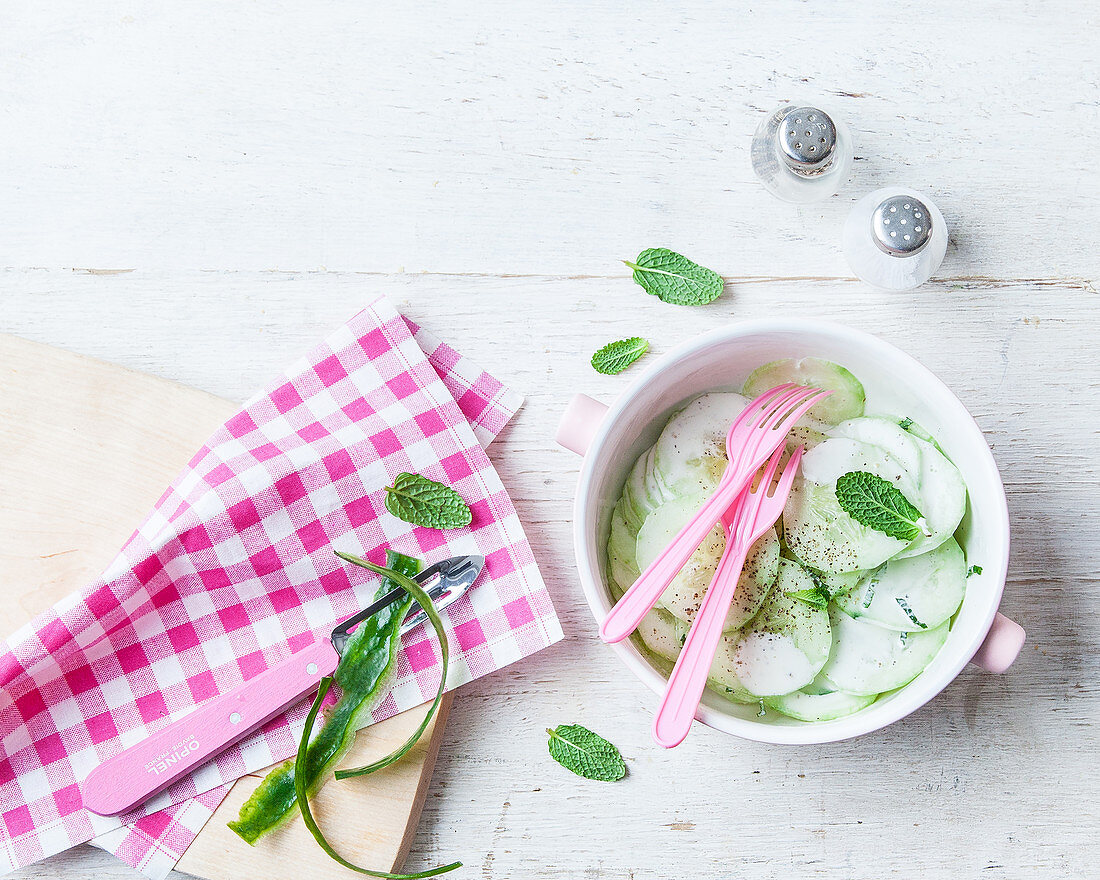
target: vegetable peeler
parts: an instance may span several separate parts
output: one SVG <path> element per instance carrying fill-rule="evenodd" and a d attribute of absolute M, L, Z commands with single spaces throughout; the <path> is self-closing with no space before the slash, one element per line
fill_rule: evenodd
<path fill-rule="evenodd" d="M 226 693 L 218 695 L 185 716 L 100 764 L 88 775 L 81 788 L 84 808 L 104 816 L 119 815 L 137 806 L 222 752 L 318 686 L 321 679 L 334 673 L 348 639 L 358 624 L 408 594 L 398 587 L 364 609 L 336 625 L 328 639 L 322 638 L 295 652 Z M 439 611 L 463 595 L 477 578 L 486 561 L 482 555 L 471 555 L 448 558 L 430 566 L 413 579 L 424 588 Z M 427 619 L 423 610 L 414 605 L 400 627 L 402 635 Z"/>

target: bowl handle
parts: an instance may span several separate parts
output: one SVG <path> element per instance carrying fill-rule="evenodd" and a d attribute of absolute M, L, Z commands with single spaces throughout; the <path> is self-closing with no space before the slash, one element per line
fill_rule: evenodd
<path fill-rule="evenodd" d="M 986 638 L 972 659 L 972 663 L 991 673 L 1003 673 L 1010 667 L 1020 653 L 1026 637 L 1024 629 L 1017 623 L 997 612 Z"/>
<path fill-rule="evenodd" d="M 564 448 L 582 456 L 585 454 L 607 410 L 608 406 L 584 394 L 576 394 L 571 400 L 562 417 L 556 433 L 556 442 Z"/>

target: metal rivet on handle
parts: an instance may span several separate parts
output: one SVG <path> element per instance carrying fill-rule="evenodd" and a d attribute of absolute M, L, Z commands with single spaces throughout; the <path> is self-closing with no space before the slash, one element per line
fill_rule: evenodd
<path fill-rule="evenodd" d="M 919 253 L 930 241 L 932 222 L 928 209 L 921 201 L 905 195 L 889 197 L 881 202 L 872 214 L 872 238 L 880 250 L 892 256 L 905 257 Z"/>
<path fill-rule="evenodd" d="M 230 715 L 229 720 L 231 724 L 237 724 L 241 721 L 241 717 L 240 713 L 235 712 Z"/>
<path fill-rule="evenodd" d="M 318 667 L 316 663 L 311 662 L 307 666 L 306 670 L 309 675 L 315 675 L 318 671 Z"/>
<path fill-rule="evenodd" d="M 790 110 L 785 114 L 777 130 L 780 153 L 785 163 L 799 174 L 812 174 L 824 170 L 833 155 L 837 136 L 835 125 L 829 116 L 819 109 L 808 107 L 798 107 Z"/>

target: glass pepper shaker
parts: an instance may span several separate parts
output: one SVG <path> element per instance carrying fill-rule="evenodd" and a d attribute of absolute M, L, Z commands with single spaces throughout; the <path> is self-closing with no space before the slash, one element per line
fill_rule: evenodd
<path fill-rule="evenodd" d="M 945 255 L 948 241 L 948 230 L 943 215 L 931 200 L 925 196 L 903 187 L 887 187 L 872 192 L 858 201 L 851 211 L 844 226 L 842 242 L 844 253 L 853 272 L 863 281 L 877 288 L 896 291 L 912 289 L 926 282 L 939 267 Z"/>
<path fill-rule="evenodd" d="M 768 190 L 784 201 L 806 204 L 822 200 L 835 194 L 848 178 L 853 160 L 852 138 L 846 125 L 818 108 L 803 106 L 782 106 L 764 119 L 756 130 L 751 147 L 751 161 L 754 172 Z"/>

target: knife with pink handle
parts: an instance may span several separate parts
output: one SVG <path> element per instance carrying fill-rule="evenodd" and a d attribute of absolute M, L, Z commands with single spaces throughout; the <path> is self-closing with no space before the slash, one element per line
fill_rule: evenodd
<path fill-rule="evenodd" d="M 134 808 L 216 756 L 317 687 L 322 678 L 333 674 L 352 631 L 364 620 L 408 594 L 399 587 L 336 626 L 328 639 L 320 639 L 297 651 L 233 689 L 202 704 L 192 712 L 99 765 L 88 775 L 81 788 L 84 808 L 104 816 L 118 815 Z M 448 558 L 430 566 L 414 578 L 426 591 L 439 611 L 463 595 L 478 576 L 484 564 L 484 556 L 473 555 Z M 402 634 L 427 619 L 422 609 L 415 605 L 401 625 Z"/>

